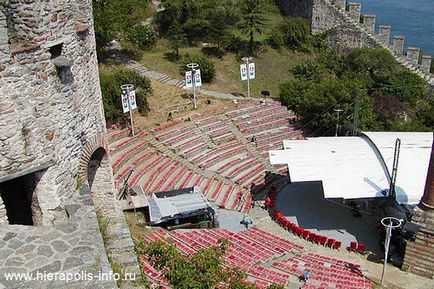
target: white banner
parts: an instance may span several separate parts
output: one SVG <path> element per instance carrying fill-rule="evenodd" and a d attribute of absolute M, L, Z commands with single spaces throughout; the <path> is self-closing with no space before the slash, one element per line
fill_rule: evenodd
<path fill-rule="evenodd" d="M 132 91 L 130 91 L 130 101 L 131 109 L 137 109 L 136 96 L 136 94 L 134 90 Z"/>
<path fill-rule="evenodd" d="M 247 71 L 246 64 L 241 64 L 240 66 L 241 80 L 247 80 Z"/>
<path fill-rule="evenodd" d="M 253 63 L 249 63 L 249 79 L 254 79 L 255 77 L 255 64 Z"/>
<path fill-rule="evenodd" d="M 126 92 L 126 91 L 121 94 L 121 100 L 123 109 L 123 113 L 125 113 L 129 112 L 128 98 Z"/>
<path fill-rule="evenodd" d="M 185 74 L 185 85 L 187 88 L 191 88 L 193 87 L 192 78 L 192 71 L 186 71 Z"/>
<path fill-rule="evenodd" d="M 196 69 L 198 70 L 195 70 L 195 75 L 194 73 L 195 79 L 195 86 L 198 87 L 202 86 L 201 75 L 200 69 Z"/>

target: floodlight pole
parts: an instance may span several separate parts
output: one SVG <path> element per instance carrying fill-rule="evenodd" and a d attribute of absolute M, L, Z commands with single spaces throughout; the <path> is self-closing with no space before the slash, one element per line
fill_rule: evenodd
<path fill-rule="evenodd" d="M 334 112 L 337 113 L 337 120 L 336 124 L 335 137 L 337 137 L 338 127 L 339 117 L 340 113 L 344 110 L 340 109 L 334 109 Z"/>
<path fill-rule="evenodd" d="M 250 75 L 249 64 L 252 59 L 252 57 L 243 57 L 242 59 L 246 65 L 247 75 L 247 84 L 248 94 L 248 98 L 250 98 Z"/>
<path fill-rule="evenodd" d="M 384 263 L 382 272 L 381 281 L 380 285 L 384 287 L 384 280 L 387 262 L 391 236 L 392 234 L 392 230 L 397 227 L 401 226 L 402 222 L 403 221 L 393 217 L 386 217 L 381 220 L 382 225 L 386 228 L 385 245 L 385 252 Z"/>
<path fill-rule="evenodd" d="M 135 136 L 133 120 L 133 116 L 131 103 L 130 98 L 130 91 L 134 89 L 134 85 L 132 84 L 125 84 L 121 86 L 122 91 L 125 91 L 128 99 L 128 104 L 130 116 L 131 124 L 132 135 L 133 137 Z"/>
<path fill-rule="evenodd" d="M 187 66 L 191 71 L 192 73 L 192 79 L 193 97 L 193 108 L 196 109 L 197 109 L 197 104 L 196 91 L 195 76 L 196 68 L 200 66 L 196 63 L 191 63 L 187 64 Z"/>

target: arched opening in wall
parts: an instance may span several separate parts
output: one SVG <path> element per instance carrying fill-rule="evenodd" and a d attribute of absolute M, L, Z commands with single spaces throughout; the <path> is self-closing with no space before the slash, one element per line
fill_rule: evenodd
<path fill-rule="evenodd" d="M 107 155 L 106 150 L 102 147 L 100 147 L 94 151 L 88 163 L 87 174 L 87 180 L 92 193 L 92 198 L 97 209 L 100 210 L 104 208 L 104 203 L 109 201 L 113 197 L 108 195 L 112 193 L 113 186 L 112 185 L 111 169 L 109 161 Z"/>
<path fill-rule="evenodd" d="M 46 170 L 41 170 L 0 183 L 0 223 L 4 223 L 26 225 L 38 225 L 42 224 L 42 215 L 37 196 L 35 193 L 37 186 L 43 175 Z"/>

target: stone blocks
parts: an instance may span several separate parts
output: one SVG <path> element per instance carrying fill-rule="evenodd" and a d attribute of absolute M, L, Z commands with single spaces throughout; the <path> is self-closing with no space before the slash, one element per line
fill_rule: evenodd
<path fill-rule="evenodd" d="M 400 55 L 404 54 L 403 53 L 405 38 L 404 36 L 394 36 L 393 39 L 393 50 L 396 54 Z"/>
<path fill-rule="evenodd" d="M 416 47 L 408 47 L 407 50 L 407 58 L 410 63 L 414 65 L 417 65 L 419 60 L 420 50 L 420 48 Z"/>
<path fill-rule="evenodd" d="M 350 18 L 357 22 L 360 22 L 361 8 L 361 4 L 359 3 L 348 3 L 348 10 Z"/>
<path fill-rule="evenodd" d="M 390 41 L 390 36 L 391 26 L 387 25 L 380 25 L 379 28 L 379 32 L 378 37 L 380 41 L 384 44 L 389 45 Z"/>
<path fill-rule="evenodd" d="M 340 10 L 345 11 L 347 2 L 347 0 L 334 0 L 334 3 Z"/>
<path fill-rule="evenodd" d="M 362 16 L 363 20 L 362 24 L 364 28 L 369 32 L 367 33 L 374 34 L 375 27 L 376 15 L 367 14 Z"/>
<path fill-rule="evenodd" d="M 430 73 L 431 66 L 432 60 L 432 56 L 430 55 L 423 55 L 421 59 L 420 69 L 424 72 L 426 73 Z"/>

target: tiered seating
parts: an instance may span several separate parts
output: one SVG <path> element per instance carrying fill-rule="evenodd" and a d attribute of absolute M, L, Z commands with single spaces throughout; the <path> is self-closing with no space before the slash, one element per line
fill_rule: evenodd
<path fill-rule="evenodd" d="M 119 167 L 120 167 L 127 162 L 133 156 L 137 154 L 148 146 L 148 141 L 144 140 L 142 140 L 137 144 L 133 146 L 128 146 L 126 149 L 122 150 L 116 150 L 117 154 L 112 155 L 113 162 L 112 167 L 114 172 L 116 172 Z"/>
<path fill-rule="evenodd" d="M 116 141 L 127 137 L 130 136 L 131 132 L 131 129 L 129 128 L 123 128 L 125 129 L 117 130 L 112 130 L 108 132 L 110 142 L 112 142 L 112 143 Z M 138 125 L 134 125 L 135 134 L 140 132 L 140 128 Z"/>
<path fill-rule="evenodd" d="M 111 148 L 110 151 L 112 152 L 116 152 L 116 153 L 125 148 L 141 140 L 144 135 L 146 135 L 146 132 L 141 132 L 132 137 L 124 139 L 121 139 L 111 144 Z"/>
<path fill-rule="evenodd" d="M 227 251 L 223 257 L 225 266 L 238 269 L 244 271 L 247 275 L 246 281 L 256 285 L 261 288 L 265 288 L 273 283 L 280 284 L 287 286 L 289 280 L 297 278 L 302 275 L 303 271 L 308 271 L 310 275 L 307 285 L 317 288 L 364 289 L 371 288 L 371 282 L 364 278 L 357 264 L 313 253 L 305 254 L 298 251 L 302 246 L 257 228 L 250 228 L 239 233 L 235 233 L 225 229 L 195 230 L 177 230 L 169 232 L 162 230 L 158 230 L 146 237 L 146 242 L 158 240 L 165 242 L 170 239 L 184 255 L 188 256 L 200 250 L 218 245 L 221 239 L 226 239 L 228 243 Z M 164 281 L 160 279 L 161 275 L 148 268 L 150 265 L 142 255 L 146 269 L 145 273 L 155 280 Z M 274 263 L 273 260 L 287 254 L 292 257 Z M 271 267 L 262 265 L 269 262 L 273 262 Z M 220 284 L 218 288 L 225 288 L 225 284 Z"/>
<path fill-rule="evenodd" d="M 193 130 L 194 126 L 193 124 L 188 124 L 175 128 L 171 127 L 169 131 L 162 132 L 155 136 L 158 140 L 171 147 L 180 155 L 188 158 L 201 152 L 209 146 L 202 135 L 196 135 Z"/>
<path fill-rule="evenodd" d="M 296 259 L 291 258 L 278 262 L 273 263 L 273 267 L 277 268 L 282 271 L 290 273 L 296 276 L 300 276 L 303 271 L 308 271 L 310 276 L 308 282 L 327 288 L 329 287 L 334 288 L 340 288 L 347 287 L 357 289 L 371 288 L 371 281 L 364 278 L 362 272 L 355 272 L 348 268 L 340 266 L 325 264 L 315 259 L 302 254 L 295 254 Z"/>
<path fill-rule="evenodd" d="M 223 145 L 216 146 L 216 147 L 198 155 L 190 160 L 195 163 L 200 167 L 209 167 L 214 164 L 216 164 L 231 156 L 245 152 L 246 148 L 242 143 L 238 141 L 227 143 Z"/>
<path fill-rule="evenodd" d="M 124 177 L 126 177 L 129 171 L 137 166 L 138 166 L 145 163 L 144 161 L 149 158 L 156 153 L 154 149 L 148 149 L 143 151 L 139 154 L 135 156 L 134 160 L 130 163 L 128 165 L 124 164 L 124 166 L 114 171 L 115 182 L 115 186 L 117 186 L 121 182 Z"/>

